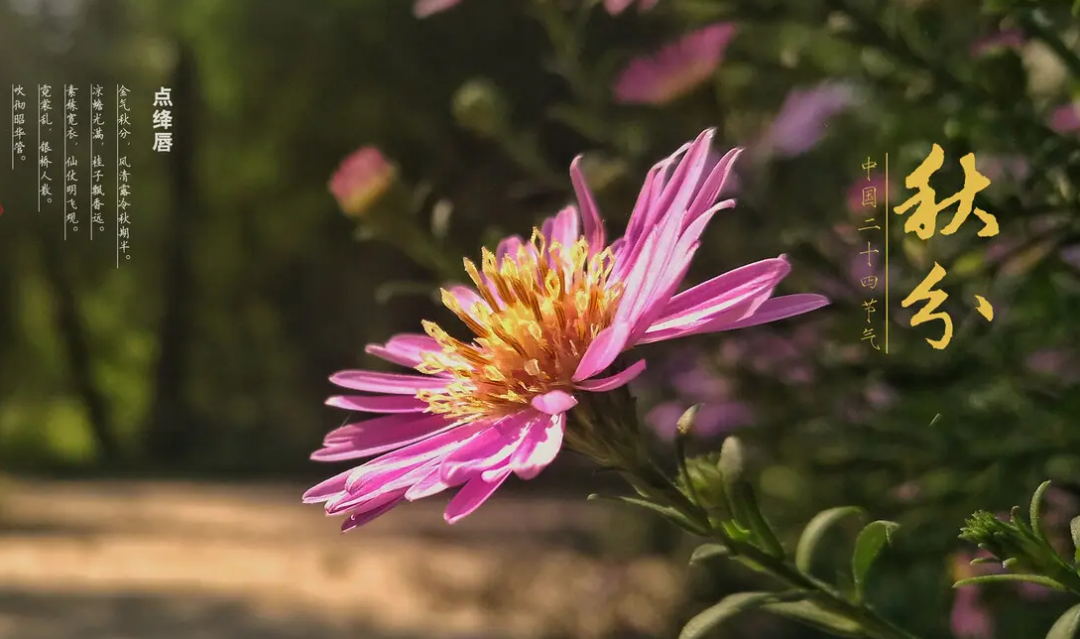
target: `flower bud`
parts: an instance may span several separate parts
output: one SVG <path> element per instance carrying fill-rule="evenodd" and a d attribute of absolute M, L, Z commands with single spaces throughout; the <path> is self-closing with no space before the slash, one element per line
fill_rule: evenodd
<path fill-rule="evenodd" d="M 375 202 L 388 190 L 395 180 L 397 172 L 396 167 L 385 158 L 378 148 L 367 146 L 359 149 L 344 159 L 330 181 L 329 189 L 336 199 L 341 210 L 350 217 L 361 217 L 367 214 Z"/>
<path fill-rule="evenodd" d="M 467 82 L 458 89 L 453 99 L 453 113 L 459 125 L 483 136 L 495 137 L 505 130 L 508 116 L 508 108 L 497 86 L 485 79 L 474 79 Z"/>

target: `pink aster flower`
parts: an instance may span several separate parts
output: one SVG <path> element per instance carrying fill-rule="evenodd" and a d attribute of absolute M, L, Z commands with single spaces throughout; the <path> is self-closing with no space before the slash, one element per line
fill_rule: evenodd
<path fill-rule="evenodd" d="M 1058 107 L 1051 113 L 1049 123 L 1050 127 L 1055 131 L 1061 134 L 1072 133 L 1080 130 L 1080 105 L 1073 103 L 1068 103 Z"/>
<path fill-rule="evenodd" d="M 329 189 L 336 199 L 342 211 L 351 216 L 359 216 L 367 212 L 373 202 L 377 199 L 388 189 L 396 174 L 394 165 L 387 161 L 379 149 L 369 146 L 359 149 L 344 159 L 329 183 Z"/>
<path fill-rule="evenodd" d="M 1019 29 L 1006 29 L 975 40 L 971 45 L 970 50 L 970 54 L 974 57 L 976 57 L 999 51 L 1011 49 L 1015 50 L 1021 48 L 1025 43 L 1025 39 L 1023 31 Z"/>
<path fill-rule="evenodd" d="M 417 0 L 414 6 L 414 16 L 421 19 L 447 10 L 459 4 L 462 0 Z"/>
<path fill-rule="evenodd" d="M 648 104 L 655 105 L 668 103 L 684 95 L 707 80 L 720 64 L 729 42 L 736 33 L 735 24 L 725 22 L 713 24 L 685 35 L 677 41 L 667 44 L 655 53 L 633 59 L 618 76 L 613 88 L 616 101 L 623 104 Z"/>
<path fill-rule="evenodd" d="M 645 369 L 645 360 L 613 366 L 620 355 L 637 345 L 764 324 L 811 311 L 829 303 L 823 296 L 804 293 L 773 298 L 773 290 L 792 268 L 784 256 L 751 263 L 678 293 L 707 224 L 716 213 L 734 206 L 734 200 L 716 201 L 738 150 L 732 150 L 714 164 L 707 161 L 713 131 L 709 130 L 657 165 L 648 174 L 624 236 L 608 244 L 600 214 L 580 171 L 580 157 L 570 167 L 579 207 L 568 207 L 533 231 L 531 241 L 508 237 L 492 252 L 485 249 L 479 266 L 465 259 L 465 270 L 474 284 L 443 290 L 443 302 L 475 336 L 470 342 L 457 340 L 433 322 L 423 322 L 426 334 L 398 335 L 385 344 L 368 346 L 367 353 L 416 370 L 417 374 L 348 370 L 332 375 L 331 382 L 354 393 L 329 398 L 329 406 L 384 415 L 333 430 L 312 459 L 328 461 L 378 457 L 322 482 L 305 493 L 304 502 L 323 503 L 328 514 L 349 514 L 342 530 L 354 528 L 401 504 L 460 486 L 444 512 L 450 524 L 474 512 L 512 475 L 531 480 L 553 461 L 563 446 L 606 445 L 570 411 L 581 402 L 624 386 Z"/>
<path fill-rule="evenodd" d="M 793 90 L 789 93 L 769 129 L 758 143 L 756 151 L 770 155 L 791 156 L 800 155 L 816 145 L 826 133 L 829 120 L 856 103 L 857 97 L 854 87 L 846 82 L 828 81 L 811 88 Z"/>
<path fill-rule="evenodd" d="M 632 4 L 634 4 L 635 0 L 604 0 L 604 6 L 607 12 L 611 15 L 617 15 L 621 13 Z M 651 10 L 658 4 L 659 0 L 637 0 L 639 11 L 645 12 Z"/>

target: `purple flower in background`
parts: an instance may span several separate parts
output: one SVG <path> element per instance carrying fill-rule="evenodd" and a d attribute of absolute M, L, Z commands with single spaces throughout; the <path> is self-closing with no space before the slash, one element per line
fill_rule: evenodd
<path fill-rule="evenodd" d="M 376 457 L 319 483 L 304 494 L 305 503 L 323 503 L 328 515 L 347 514 L 343 531 L 365 524 L 403 503 L 460 487 L 446 508 L 444 518 L 451 524 L 476 511 L 511 475 L 532 480 L 554 461 L 565 441 L 615 448 L 616 442 L 589 441 L 595 432 L 580 432 L 567 415 L 583 396 L 621 388 L 643 372 L 647 363 L 642 358 L 624 368 L 612 368 L 619 356 L 637 345 L 754 326 L 809 312 L 829 303 L 812 293 L 773 297 L 773 290 L 792 268 L 784 256 L 748 264 L 678 293 L 708 222 L 716 214 L 735 205 L 734 200 L 717 201 L 738 149 L 728 152 L 716 163 L 707 162 L 714 131 L 708 130 L 650 169 L 624 236 L 609 244 L 594 198 L 581 173 L 579 159 L 571 163 L 571 180 L 579 202 L 546 221 L 527 242 L 517 235 L 504 239 L 494 252 L 483 249 L 480 267 L 465 259 L 464 268 L 474 286 L 454 286 L 442 292 L 443 303 L 476 336 L 468 342 L 455 339 L 434 322 L 423 322 L 426 334 L 397 335 L 384 345 L 370 345 L 366 352 L 421 374 L 349 370 L 332 375 L 330 381 L 354 394 L 330 397 L 329 406 L 382 416 L 345 425 L 328 434 L 313 460 L 336 461 Z"/>
<path fill-rule="evenodd" d="M 970 48 L 970 54 L 974 57 L 976 57 L 1000 51 L 1012 49 L 1013 50 L 1020 49 L 1025 43 L 1024 33 L 1019 29 L 1006 29 L 990 35 L 980 38 L 973 42 Z"/>
<path fill-rule="evenodd" d="M 686 94 L 712 76 L 722 60 L 728 44 L 737 31 L 733 23 L 724 22 L 711 25 L 686 34 L 678 40 L 664 46 L 654 53 L 635 58 L 629 62 L 616 79 L 613 88 L 616 101 L 623 104 L 645 104 L 656 105 L 668 103 Z"/>
<path fill-rule="evenodd" d="M 1080 369 L 1075 353 L 1063 348 L 1044 348 L 1030 354 L 1025 360 L 1024 364 L 1027 371 L 1049 378 L 1053 378 L 1062 383 L 1069 384 L 1080 380 Z"/>
<path fill-rule="evenodd" d="M 1052 129 L 1061 134 L 1071 133 L 1080 131 L 1080 104 L 1070 103 L 1059 106 L 1050 114 L 1049 124 Z"/>
<path fill-rule="evenodd" d="M 1075 268 L 1080 269 L 1080 244 L 1073 245 L 1064 248 L 1060 251 L 1060 255 L 1063 261 Z"/>
<path fill-rule="evenodd" d="M 979 587 L 975 586 L 963 586 L 955 590 L 955 596 L 950 617 L 950 624 L 953 635 L 959 639 L 991 639 L 994 635 L 994 622 L 990 611 L 981 600 Z M 1000 567 L 993 564 L 978 564 L 973 566 L 969 563 L 975 558 L 969 553 L 961 552 L 954 555 L 952 569 L 954 581 L 970 578 L 977 575 L 1000 571 Z M 979 555 L 986 556 L 986 552 Z"/>
<path fill-rule="evenodd" d="M 855 104 L 858 99 L 855 89 L 850 83 L 838 81 L 828 81 L 811 88 L 791 90 L 769 129 L 757 144 L 757 151 L 768 155 L 795 156 L 803 153 L 815 146 L 825 134 L 830 119 Z"/>
<path fill-rule="evenodd" d="M 604 0 L 604 6 L 607 12 L 612 15 L 618 15 L 628 8 L 636 0 Z M 637 0 L 639 11 L 648 11 L 652 9 L 658 4 L 659 0 Z"/>
<path fill-rule="evenodd" d="M 695 417 L 693 435 L 704 438 L 712 438 L 726 433 L 736 428 L 748 425 L 752 419 L 752 414 L 748 406 L 739 401 L 704 403 Z M 673 441 L 676 434 L 677 421 L 691 404 L 674 401 L 659 404 L 646 414 L 645 420 L 664 441 Z"/>

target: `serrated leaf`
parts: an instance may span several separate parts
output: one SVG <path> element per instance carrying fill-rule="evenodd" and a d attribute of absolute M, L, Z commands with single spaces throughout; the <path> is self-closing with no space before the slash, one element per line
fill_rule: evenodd
<path fill-rule="evenodd" d="M 852 506 L 846 506 L 829 509 L 818 513 L 805 527 L 798 542 L 795 558 L 796 565 L 803 573 L 809 573 L 812 563 L 814 553 L 820 541 L 828 530 L 834 525 L 847 516 L 862 513 L 862 509 Z"/>
<path fill-rule="evenodd" d="M 693 552 L 689 561 L 689 565 L 696 565 L 718 557 L 726 557 L 730 555 L 728 548 L 721 544 L 709 543 L 697 547 Z"/>
<path fill-rule="evenodd" d="M 973 577 L 961 580 L 954 583 L 953 587 L 961 587 L 971 585 L 1008 582 L 1012 583 L 1019 582 L 1033 583 L 1057 590 L 1066 590 L 1065 586 L 1059 582 L 1048 577 L 1033 574 L 1011 573 L 1003 573 L 1001 574 L 985 575 Z"/>
<path fill-rule="evenodd" d="M 766 603 L 777 603 L 796 600 L 806 597 L 804 593 L 787 593 L 781 594 L 773 593 L 751 592 L 730 595 L 692 618 L 684 627 L 679 635 L 679 639 L 697 639 L 705 635 L 720 624 L 745 611 L 757 608 Z"/>
<path fill-rule="evenodd" d="M 1036 490 L 1030 503 L 1029 510 L 1030 524 L 1033 532 L 1040 540 L 1047 541 L 1041 529 L 1041 507 L 1044 494 L 1051 484 L 1051 481 L 1044 481 Z"/>
<path fill-rule="evenodd" d="M 1051 628 L 1045 639 L 1073 639 L 1077 636 L 1080 629 L 1080 604 L 1077 604 L 1061 615 Z"/>
<path fill-rule="evenodd" d="M 864 635 L 862 626 L 854 621 L 821 608 L 817 602 L 809 599 L 803 601 L 795 602 L 769 603 L 760 606 L 764 610 L 803 623 L 817 629 L 825 631 L 837 636 L 846 637 L 860 637 Z"/>
<path fill-rule="evenodd" d="M 864 595 L 866 579 L 872 565 L 884 546 L 891 541 L 891 535 L 900 526 L 893 522 L 879 520 L 870 523 L 860 532 L 856 540 L 854 552 L 852 558 L 852 572 L 855 584 L 855 595 L 856 601 L 861 601 Z"/>

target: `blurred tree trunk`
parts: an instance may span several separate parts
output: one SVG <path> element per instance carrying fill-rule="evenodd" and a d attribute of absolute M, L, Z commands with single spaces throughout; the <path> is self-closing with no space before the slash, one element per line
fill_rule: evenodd
<path fill-rule="evenodd" d="M 94 380 L 91 355 L 85 325 L 80 311 L 65 252 L 60 248 L 58 239 L 59 229 L 44 222 L 45 215 L 41 213 L 38 228 L 44 261 L 45 274 L 53 291 L 57 327 L 68 362 L 70 375 L 77 393 L 87 412 L 90 427 L 98 449 L 100 461 L 106 466 L 115 467 L 121 460 L 121 451 L 113 428 L 108 403 Z"/>
<path fill-rule="evenodd" d="M 192 334 L 193 273 L 191 257 L 194 251 L 194 236 L 197 205 L 195 177 L 195 112 L 199 103 L 194 55 L 187 45 L 182 42 L 177 45 L 177 59 L 171 82 L 174 120 L 172 149 L 169 155 L 169 177 L 172 205 L 168 207 L 163 236 L 169 241 L 164 254 L 163 283 L 163 311 L 158 329 L 159 354 L 155 373 L 146 433 L 147 452 L 151 461 L 171 465 L 185 462 L 196 439 L 184 390 L 189 362 L 187 356 Z"/>

